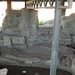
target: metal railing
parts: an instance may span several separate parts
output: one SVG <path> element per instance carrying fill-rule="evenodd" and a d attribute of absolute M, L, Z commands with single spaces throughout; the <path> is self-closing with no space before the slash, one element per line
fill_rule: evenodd
<path fill-rule="evenodd" d="M 25 4 L 27 4 L 27 8 L 35 9 L 44 8 L 55 8 L 55 0 L 32 0 L 30 1 L 29 1 Z M 66 3 L 67 1 L 67 6 L 63 5 L 58 7 L 61 9 L 71 8 L 72 6 L 72 4 L 73 0 L 67 0 Z M 64 0 L 60 0 L 59 3 L 64 2 Z"/>

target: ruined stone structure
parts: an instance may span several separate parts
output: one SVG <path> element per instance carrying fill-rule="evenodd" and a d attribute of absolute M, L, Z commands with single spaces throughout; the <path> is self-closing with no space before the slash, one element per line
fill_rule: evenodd
<path fill-rule="evenodd" d="M 51 39 L 49 38 L 52 38 L 53 28 L 54 27 L 44 27 L 38 26 L 38 15 L 36 10 L 29 9 L 31 10 L 27 9 L 23 9 L 19 10 L 7 10 L 7 14 L 4 19 L 2 29 L 3 40 L 0 40 L 5 43 L 2 45 L 7 46 L 16 46 L 14 47 L 22 46 L 22 48 L 27 46 L 31 46 L 44 43 L 51 43 Z"/>
<path fill-rule="evenodd" d="M 4 45 L 7 46 L 7 45 L 9 46 L 16 45 L 14 46 L 21 45 L 23 46 L 23 44 L 25 48 L 26 45 L 33 45 L 34 42 L 36 38 L 37 32 L 37 28 L 38 20 L 37 15 L 38 17 L 37 12 L 37 11 L 26 9 L 23 9 L 19 10 L 15 11 L 17 10 L 9 10 L 7 11 L 7 15 L 6 15 L 4 20 L 3 23 L 2 32 L 4 40 Z"/>
<path fill-rule="evenodd" d="M 38 67 L 46 68 L 49 68 L 50 67 L 50 63 L 51 47 L 52 37 L 53 31 L 53 27 L 38 26 L 38 17 L 37 13 L 39 13 L 35 10 L 29 9 L 22 9 L 20 10 L 7 10 L 7 14 L 4 19 L 3 23 L 2 32 L 0 35 L 0 49 L 1 47 L 0 54 L 1 52 L 0 57 L 0 64 L 18 65 L 25 66 L 25 65 L 30 66 L 32 66 L 37 67 L 38 64 Z M 73 45 L 75 42 L 75 32 L 74 34 L 75 28 L 75 23 L 74 18 L 75 20 L 75 14 L 73 14 L 68 17 L 63 17 L 61 23 L 61 29 L 59 50 L 58 63 L 58 68 L 61 69 L 66 70 L 72 73 L 74 74 L 72 75 L 75 75 L 74 71 L 75 69 L 75 49 L 67 47 L 66 45 L 68 45 L 72 44 L 72 39 L 73 41 Z M 73 33 L 73 37 L 72 35 Z"/>

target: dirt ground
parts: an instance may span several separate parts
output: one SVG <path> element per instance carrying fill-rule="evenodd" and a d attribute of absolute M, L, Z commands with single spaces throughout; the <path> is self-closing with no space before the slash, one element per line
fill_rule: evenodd
<path fill-rule="evenodd" d="M 5 66 L 0 66 L 1 67 L 6 67 L 8 70 L 7 75 L 50 75 L 50 69 L 43 68 L 33 67 L 27 67 L 19 66 L 15 66 L 3 65 Z M 57 69 L 57 74 L 55 75 L 71 75 L 73 74 L 69 72 L 64 70 Z M 4 73 L 0 74 L 0 75 L 4 75 Z"/>

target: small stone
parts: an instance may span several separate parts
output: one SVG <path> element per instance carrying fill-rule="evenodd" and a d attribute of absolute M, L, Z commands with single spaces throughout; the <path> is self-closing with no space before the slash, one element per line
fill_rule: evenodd
<path fill-rule="evenodd" d="M 4 39 L 4 46 L 11 46 L 11 38 L 9 36 L 5 36 L 3 37 Z"/>
<path fill-rule="evenodd" d="M 4 46 L 4 40 L 2 39 L 0 39 L 0 46 Z"/>
<path fill-rule="evenodd" d="M 13 36 L 12 39 L 12 44 L 25 44 L 25 38 L 23 37 L 17 36 Z"/>
<path fill-rule="evenodd" d="M 25 59 L 25 64 L 32 64 L 32 61 L 27 59 L 26 61 Z"/>
<path fill-rule="evenodd" d="M 0 69 L 0 75 L 7 75 L 7 71 L 8 71 L 5 67 L 4 69 Z"/>

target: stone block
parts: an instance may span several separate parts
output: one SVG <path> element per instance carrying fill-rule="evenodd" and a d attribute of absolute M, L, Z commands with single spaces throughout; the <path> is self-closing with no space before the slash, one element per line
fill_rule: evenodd
<path fill-rule="evenodd" d="M 4 40 L 2 39 L 0 39 L 0 46 L 4 46 Z"/>
<path fill-rule="evenodd" d="M 21 20 L 19 24 L 21 33 L 21 35 L 26 37 L 27 41 L 32 42 L 33 44 L 33 42 L 36 38 L 37 34 L 38 22 L 37 11 L 32 9 L 22 9 L 22 11 Z"/>
<path fill-rule="evenodd" d="M 75 43 L 75 36 L 73 36 L 73 43 Z"/>
<path fill-rule="evenodd" d="M 68 34 L 75 31 L 75 17 L 74 19 L 75 15 L 75 14 L 73 14 L 67 17 L 63 17 L 62 20 L 61 24 L 62 28 L 62 30 L 65 34 L 69 33 Z"/>
<path fill-rule="evenodd" d="M 3 37 L 4 39 L 4 46 L 11 46 L 11 38 L 9 36 L 5 36 Z"/>
<path fill-rule="evenodd" d="M 0 75 L 7 75 L 8 69 L 6 68 L 2 69 L 0 69 Z"/>
<path fill-rule="evenodd" d="M 19 49 L 23 49 L 27 47 L 27 45 L 25 44 L 18 44 L 16 45 L 17 44 L 13 45 L 13 47 Z"/>
<path fill-rule="evenodd" d="M 32 64 L 32 60 L 27 60 L 29 59 L 25 60 L 25 64 Z"/>
<path fill-rule="evenodd" d="M 8 12 L 7 12 L 5 17 L 3 21 L 2 28 L 2 33 L 7 34 L 16 34 L 14 35 L 19 34 L 20 34 L 19 29 L 19 25 L 21 13 L 21 11 L 17 10 L 8 10 Z"/>
<path fill-rule="evenodd" d="M 18 36 L 14 36 L 10 38 L 12 38 L 12 44 L 25 44 L 25 38 L 23 37 Z"/>
<path fill-rule="evenodd" d="M 27 45 L 29 46 L 33 46 L 35 44 L 32 42 L 28 42 Z"/>
<path fill-rule="evenodd" d="M 2 33 L 8 35 L 6 34 L 13 35 L 19 35 L 19 33 L 20 33 L 18 28 L 5 28 L 2 32 Z"/>

